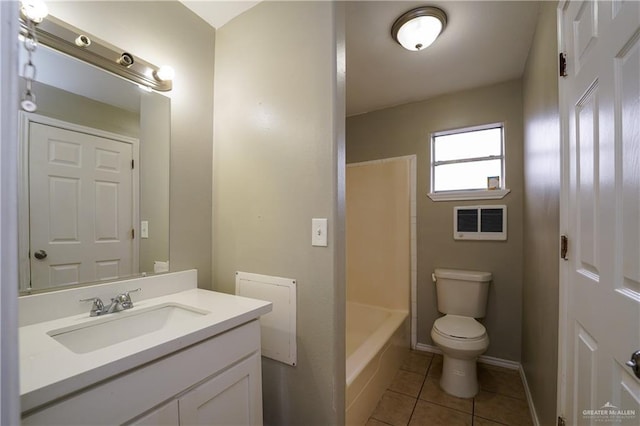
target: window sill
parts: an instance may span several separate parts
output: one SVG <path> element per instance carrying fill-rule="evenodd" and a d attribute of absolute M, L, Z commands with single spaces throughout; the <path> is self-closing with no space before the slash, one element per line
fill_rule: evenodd
<path fill-rule="evenodd" d="M 511 191 L 508 189 L 502 189 L 500 190 L 478 190 L 456 191 L 451 191 L 431 193 L 428 194 L 429 198 L 434 201 L 453 201 L 476 200 L 502 199 Z"/>

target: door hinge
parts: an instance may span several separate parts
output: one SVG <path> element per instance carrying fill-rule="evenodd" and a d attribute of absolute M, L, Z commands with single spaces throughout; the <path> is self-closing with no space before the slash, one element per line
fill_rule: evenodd
<path fill-rule="evenodd" d="M 131 169 L 134 169 L 134 161 L 132 158 L 131 163 Z"/>
<path fill-rule="evenodd" d="M 132 229 L 131 232 L 131 238 L 134 239 L 135 239 L 135 229 Z"/>
<path fill-rule="evenodd" d="M 561 235 L 560 240 L 561 258 L 564 260 L 568 260 L 567 256 L 568 248 L 568 237 L 565 235 Z"/>
<path fill-rule="evenodd" d="M 566 426 L 566 419 L 562 416 L 558 416 L 557 421 L 557 426 Z"/>
<path fill-rule="evenodd" d="M 568 75 L 567 72 L 567 57 L 566 53 L 561 52 L 563 53 L 559 53 L 559 74 L 561 77 L 565 77 Z"/>

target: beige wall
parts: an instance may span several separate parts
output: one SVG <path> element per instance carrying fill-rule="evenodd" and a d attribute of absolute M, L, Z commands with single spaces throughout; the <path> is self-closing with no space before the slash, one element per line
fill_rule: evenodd
<path fill-rule="evenodd" d="M 487 314 L 484 320 L 491 342 L 486 355 L 519 362 L 521 356 L 522 252 L 523 144 L 521 80 L 517 80 L 451 94 L 427 100 L 347 118 L 347 163 L 417 154 L 417 342 L 433 345 L 429 334 L 435 319 L 440 316 L 437 310 L 435 288 L 430 276 L 435 268 L 452 268 L 491 271 L 494 278 L 489 291 Z M 430 159 L 429 138 L 431 132 L 495 122 L 504 122 L 506 139 L 506 182 L 511 191 L 503 200 L 460 202 L 433 202 L 428 197 L 430 173 Z M 508 208 L 508 242 L 473 241 L 453 241 L 453 206 L 470 204 L 506 204 Z"/>
<path fill-rule="evenodd" d="M 170 103 L 167 99 L 156 93 L 145 93 L 140 100 L 140 184 L 140 221 L 148 221 L 148 238 L 140 238 L 140 271 L 154 272 L 154 261 L 169 261 L 170 247 L 169 242 L 170 184 L 170 150 L 171 146 L 170 135 L 171 131 L 169 122 L 158 120 L 158 117 L 170 117 L 171 111 Z"/>
<path fill-rule="evenodd" d="M 336 67 L 344 63 L 341 6 L 330 2 L 262 2 L 219 29 L 216 33 L 214 163 L 214 281 L 216 290 L 234 293 L 235 272 L 240 271 L 294 278 L 297 282 L 297 365 L 292 367 L 263 357 L 263 402 L 265 423 L 274 425 L 297 424 L 344 424 L 344 253 L 343 248 L 344 104 L 343 71 L 336 74 Z M 328 247 L 311 247 L 311 218 L 329 218 Z"/>
<path fill-rule="evenodd" d="M 524 264 L 522 350 L 522 363 L 540 424 L 555 424 L 556 415 L 558 338 L 559 234 L 560 155 L 559 124 L 556 9 L 557 3 L 553 1 L 541 4 L 539 19 L 523 77 L 525 136 Z"/>
<path fill-rule="evenodd" d="M 116 107 L 51 86 L 35 82 L 33 86 L 37 97 L 38 107 L 36 114 L 42 115 L 72 123 L 136 138 L 140 138 L 140 117 L 138 113 L 129 111 Z M 20 92 L 24 87 L 24 82 L 20 80 Z"/>
<path fill-rule="evenodd" d="M 410 206 L 411 202 L 410 183 L 410 162 L 407 158 L 398 160 L 349 165 L 346 174 L 346 265 L 347 301 L 383 307 L 389 309 L 409 310 L 410 302 L 411 257 L 410 248 Z"/>
<path fill-rule="evenodd" d="M 48 2 L 50 14 L 130 52 L 156 65 L 169 64 L 175 69 L 176 75 L 171 93 L 171 155 L 170 178 L 170 261 L 172 270 L 198 268 L 198 283 L 200 287 L 211 288 L 211 240 L 212 184 L 213 96 L 213 73 L 215 30 L 178 2 L 161 1 L 153 2 L 87 2 Z"/>

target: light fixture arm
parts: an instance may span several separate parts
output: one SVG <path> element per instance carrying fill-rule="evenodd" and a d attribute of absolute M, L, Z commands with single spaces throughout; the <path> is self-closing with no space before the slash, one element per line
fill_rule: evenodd
<path fill-rule="evenodd" d="M 162 80 L 156 77 L 157 73 L 160 68 L 137 57 L 56 18 L 48 15 L 36 28 L 37 36 L 40 43 L 132 81 L 159 91 L 170 91 L 172 87 L 172 80 Z M 21 19 L 21 34 L 25 35 L 28 30 L 27 23 Z"/>

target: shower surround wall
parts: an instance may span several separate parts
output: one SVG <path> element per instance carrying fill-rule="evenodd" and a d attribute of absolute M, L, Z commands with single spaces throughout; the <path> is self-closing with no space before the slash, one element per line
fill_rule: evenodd
<path fill-rule="evenodd" d="M 346 210 L 347 262 L 347 302 L 371 305 L 388 309 L 409 311 L 411 270 L 410 221 L 410 163 L 408 159 L 348 165 L 347 169 Z"/>
<path fill-rule="evenodd" d="M 417 154 L 417 340 L 419 344 L 433 345 L 429 333 L 435 319 L 441 315 L 437 309 L 435 287 L 430 276 L 436 267 L 491 271 L 494 278 L 490 286 L 487 313 L 484 321 L 492 343 L 485 355 L 520 362 L 521 346 L 523 260 L 522 252 L 523 242 L 522 220 L 523 214 L 523 149 L 522 84 L 520 79 L 445 95 L 422 101 L 385 109 L 347 118 L 347 163 L 352 163 Z M 432 132 L 498 122 L 505 122 L 506 184 L 511 191 L 503 200 L 440 202 L 433 202 L 427 196 L 430 186 L 430 136 Z M 453 241 L 453 206 L 475 204 L 506 204 L 508 208 L 508 241 Z"/>
<path fill-rule="evenodd" d="M 384 391 L 388 388 L 406 356 L 409 345 L 409 313 L 412 271 L 412 220 L 416 219 L 412 211 L 412 158 L 399 158 L 349 165 L 346 174 L 347 299 L 346 318 L 346 377 L 346 416 L 347 424 L 364 424 L 367 420 Z"/>

